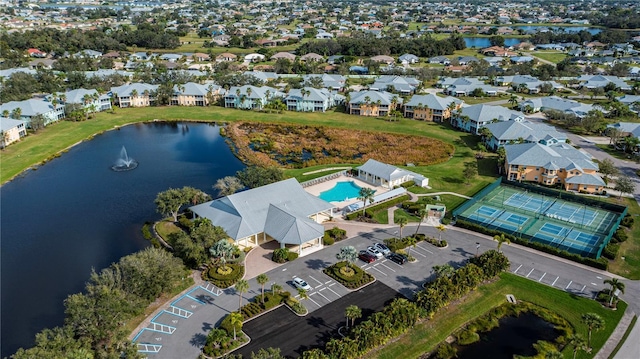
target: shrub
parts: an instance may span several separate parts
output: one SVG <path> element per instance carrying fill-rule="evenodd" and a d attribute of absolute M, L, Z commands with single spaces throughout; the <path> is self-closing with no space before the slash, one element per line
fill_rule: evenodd
<path fill-rule="evenodd" d="M 469 329 L 465 329 L 465 330 L 460 331 L 457 336 L 458 343 L 461 345 L 468 345 L 477 341 L 479 341 L 480 337 L 479 334 L 474 331 Z"/>
<path fill-rule="evenodd" d="M 346 239 L 346 230 L 340 228 L 336 226 L 331 229 L 325 231 L 325 237 L 329 236 L 330 237 L 335 241 L 340 241 Z"/>
<path fill-rule="evenodd" d="M 228 273 L 219 273 L 218 269 L 221 267 L 217 266 L 213 266 L 203 273 L 203 278 L 209 281 L 215 285 L 221 288 L 227 288 L 231 286 L 240 279 L 244 276 L 244 266 L 237 264 L 230 264 L 232 263 L 226 265 L 227 267 L 232 269 L 232 271 Z"/>
<path fill-rule="evenodd" d="M 618 243 L 625 242 L 628 238 L 628 236 L 624 228 L 619 228 L 614 234 L 612 237 L 614 239 L 614 243 Z"/>
<path fill-rule="evenodd" d="M 408 195 L 403 195 L 398 197 L 381 203 L 376 205 L 366 207 L 365 212 L 365 217 L 372 218 L 375 212 L 381 210 L 390 208 L 407 200 L 410 198 Z M 362 214 L 362 210 L 358 211 L 355 211 L 347 215 L 346 218 L 348 220 L 353 220 L 359 218 Z"/>
<path fill-rule="evenodd" d="M 327 245 L 332 245 L 336 242 L 335 241 L 329 234 L 325 232 L 323 239 L 323 244 L 329 246 Z"/>
<path fill-rule="evenodd" d="M 287 255 L 287 259 L 288 261 L 292 261 L 298 258 L 299 254 L 295 252 L 288 252 Z"/>
<path fill-rule="evenodd" d="M 450 344 L 445 342 L 439 346 L 434 355 L 435 359 L 448 359 L 453 358 L 457 356 L 457 349 Z"/>
<path fill-rule="evenodd" d="M 451 223 L 451 219 L 447 217 L 445 217 L 441 219 L 441 223 L 444 225 L 449 225 Z"/>
<path fill-rule="evenodd" d="M 183 215 L 178 218 L 179 225 L 188 230 L 189 231 L 190 231 L 194 224 L 191 220 L 190 220 L 185 216 Z"/>
<path fill-rule="evenodd" d="M 634 223 L 634 219 L 632 216 L 628 215 L 627 214 L 621 222 L 622 225 L 628 228 L 630 228 L 632 227 Z"/>
<path fill-rule="evenodd" d="M 615 259 L 618 251 L 620 247 L 620 243 L 609 243 L 604 249 L 602 253 L 602 255 L 606 258 L 613 260 Z"/>
<path fill-rule="evenodd" d="M 335 264 L 324 269 L 323 272 L 340 283 L 344 286 L 349 289 L 356 289 L 361 287 L 373 281 L 374 277 L 357 266 L 344 261 Z M 342 269 L 348 266 L 355 272 L 351 275 L 346 275 L 342 273 Z"/>
<path fill-rule="evenodd" d="M 227 335 L 233 336 L 234 331 L 234 327 L 231 323 L 230 316 L 226 315 L 223 319 L 220 325 L 220 328 L 224 330 L 229 334 Z M 238 324 L 235 329 L 237 335 L 242 329 L 242 324 Z"/>
<path fill-rule="evenodd" d="M 272 257 L 272 261 L 273 261 L 277 263 L 285 263 L 288 259 L 289 248 L 278 248 L 273 251 Z"/>

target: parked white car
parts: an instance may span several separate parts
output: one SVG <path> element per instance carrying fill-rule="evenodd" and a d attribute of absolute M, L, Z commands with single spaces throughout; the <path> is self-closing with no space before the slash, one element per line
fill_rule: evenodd
<path fill-rule="evenodd" d="M 380 243 L 376 243 L 372 246 L 375 248 L 379 251 L 385 256 L 386 256 L 391 253 L 391 250 L 384 244 Z"/>
<path fill-rule="evenodd" d="M 374 255 L 376 258 L 380 259 L 384 257 L 383 253 L 381 252 L 373 246 L 370 246 L 366 248 L 367 253 Z"/>
<path fill-rule="evenodd" d="M 307 282 L 302 279 L 298 277 L 294 277 L 293 279 L 293 283 L 295 287 L 307 291 L 311 290 L 312 288 Z"/>

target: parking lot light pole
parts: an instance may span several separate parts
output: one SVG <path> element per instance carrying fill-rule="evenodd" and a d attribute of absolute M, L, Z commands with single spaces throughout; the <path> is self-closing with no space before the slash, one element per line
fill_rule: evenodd
<path fill-rule="evenodd" d="M 476 255 L 474 256 L 478 257 L 479 247 L 480 249 L 480 243 L 478 242 L 476 242 Z"/>

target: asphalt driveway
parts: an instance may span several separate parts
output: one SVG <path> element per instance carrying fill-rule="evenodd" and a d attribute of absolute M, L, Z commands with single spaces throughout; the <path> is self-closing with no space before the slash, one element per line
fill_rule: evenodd
<path fill-rule="evenodd" d="M 382 309 L 389 302 L 397 297 L 403 297 L 399 292 L 377 281 L 362 289 L 346 295 L 328 305 L 322 307 L 303 317 L 299 317 L 284 306 L 244 324 L 243 331 L 251 337 L 251 342 L 233 353 L 247 358 L 251 357 L 251 352 L 256 352 L 262 348 L 279 347 L 282 355 L 289 357 L 300 357 L 305 350 L 322 347 L 333 337 L 339 337 L 338 328 L 345 325 L 345 308 L 351 305 L 357 305 L 362 311 L 362 318 L 366 318 L 373 313 Z M 304 301 L 305 305 L 309 306 L 308 301 Z"/>

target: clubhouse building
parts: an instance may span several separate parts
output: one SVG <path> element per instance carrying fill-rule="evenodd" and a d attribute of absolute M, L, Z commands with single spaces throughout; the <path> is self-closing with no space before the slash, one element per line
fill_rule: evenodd
<path fill-rule="evenodd" d="M 195 206 L 189 208 L 196 216 L 209 219 L 214 226 L 222 227 L 229 236 L 240 246 L 256 246 L 274 240 L 278 242 L 281 248 L 288 246 L 302 255 L 303 249 L 321 246 L 324 233 L 324 228 L 321 223 L 333 216 L 335 206 L 306 192 L 294 178 L 237 193 Z"/>

